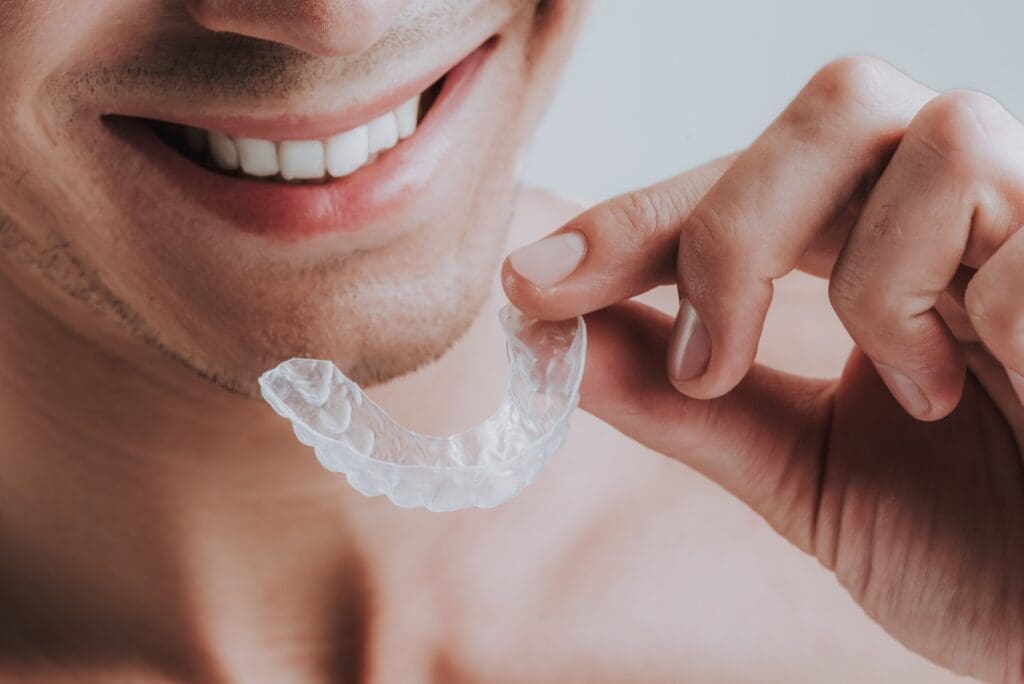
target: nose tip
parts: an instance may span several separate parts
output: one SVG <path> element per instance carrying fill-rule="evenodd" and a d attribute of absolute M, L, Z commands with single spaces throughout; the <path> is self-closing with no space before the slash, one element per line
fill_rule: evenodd
<path fill-rule="evenodd" d="M 341 56 L 365 50 L 383 35 L 409 0 L 285 0 L 277 3 L 264 0 L 186 0 L 187 9 L 196 22 L 208 30 L 234 33 L 288 45 L 304 52 L 324 56 Z"/>

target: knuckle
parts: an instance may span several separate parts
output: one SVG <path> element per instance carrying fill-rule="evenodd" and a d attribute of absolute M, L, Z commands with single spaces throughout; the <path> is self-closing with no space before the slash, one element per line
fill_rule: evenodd
<path fill-rule="evenodd" d="M 701 264 L 705 265 L 713 262 L 733 244 L 737 228 L 734 223 L 726 220 L 719 209 L 707 202 L 696 208 L 689 216 L 683 228 L 680 238 L 680 260 L 691 267 Z"/>
<path fill-rule="evenodd" d="M 817 72 L 808 83 L 804 91 L 805 99 L 817 107 L 823 105 L 831 109 L 846 110 L 853 108 L 874 112 L 882 105 L 887 81 L 894 68 L 882 60 L 867 56 L 849 56 L 832 61 Z"/>
<path fill-rule="evenodd" d="M 860 273 L 860 269 L 849 266 L 844 266 L 835 270 L 828 284 L 828 296 L 830 304 L 842 322 L 849 327 L 859 327 L 872 324 L 875 318 L 883 318 L 876 307 L 872 305 L 870 289 L 866 287 L 866 280 Z"/>
<path fill-rule="evenodd" d="M 793 131 L 797 140 L 811 144 L 834 144 L 836 140 L 849 140 L 853 145 L 878 153 L 885 152 L 894 146 L 902 136 L 914 112 L 908 110 L 906 89 L 913 86 L 911 81 L 894 67 L 879 59 L 866 56 L 850 56 L 831 62 L 816 73 L 780 118 L 780 124 Z"/>
<path fill-rule="evenodd" d="M 828 281 L 827 293 L 830 304 L 841 320 L 845 323 L 850 319 L 850 314 L 859 298 L 859 294 L 862 288 L 862 279 L 852 274 L 850 268 L 836 268 Z"/>
<path fill-rule="evenodd" d="M 967 316 L 974 329 L 985 342 L 991 344 L 1001 344 L 1014 343 L 1024 336 L 1024 316 L 1018 308 L 1010 305 L 1005 296 L 1000 296 L 1001 288 L 989 286 L 985 281 L 976 277 L 967 287 L 964 297 L 964 305 Z"/>
<path fill-rule="evenodd" d="M 914 303 L 904 298 L 896 297 L 886 286 L 871 282 L 868 276 L 855 266 L 845 265 L 836 269 L 829 281 L 828 294 L 830 303 L 839 318 L 857 340 L 876 339 L 883 343 L 889 343 L 899 338 L 902 328 L 901 323 L 912 315 Z"/>
<path fill-rule="evenodd" d="M 911 123 L 906 137 L 922 146 L 947 169 L 957 174 L 973 175 L 979 173 L 988 163 L 998 139 L 1012 119 L 1003 107 L 990 96 L 974 91 L 959 90 L 944 93 L 934 98 L 923 107 Z"/>
<path fill-rule="evenodd" d="M 612 222 L 625 227 L 623 238 L 635 245 L 643 244 L 660 233 L 673 223 L 672 210 L 661 192 L 636 191 L 624 194 L 619 201 L 609 204 L 607 209 L 613 213 Z"/>

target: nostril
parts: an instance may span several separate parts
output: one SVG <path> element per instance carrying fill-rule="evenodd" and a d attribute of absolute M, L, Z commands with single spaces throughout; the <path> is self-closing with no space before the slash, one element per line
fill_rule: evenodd
<path fill-rule="evenodd" d="M 251 0 L 186 0 L 186 8 L 197 23 L 210 31 L 234 33 L 286 45 L 307 53 L 322 56 L 341 56 L 359 52 L 371 46 L 389 29 L 398 13 L 409 0 L 292 0 L 280 3 L 258 2 Z"/>

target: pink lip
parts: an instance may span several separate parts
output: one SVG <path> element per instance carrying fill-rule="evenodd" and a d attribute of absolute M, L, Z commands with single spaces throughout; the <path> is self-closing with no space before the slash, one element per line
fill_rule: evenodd
<path fill-rule="evenodd" d="M 415 80 L 373 101 L 351 107 L 342 112 L 310 116 L 290 115 L 268 118 L 257 118 L 242 116 L 199 115 L 186 117 L 179 115 L 154 116 L 147 113 L 134 111 L 123 113 L 144 118 L 149 118 L 224 133 L 234 137 L 243 137 L 277 141 L 321 139 L 349 130 L 393 110 L 406 101 L 425 90 L 442 76 L 453 69 L 459 63 L 433 69 Z"/>
<path fill-rule="evenodd" d="M 205 206 L 240 230 L 288 242 L 331 232 L 355 232 L 402 209 L 423 192 L 458 142 L 460 108 L 469 96 L 497 42 L 493 37 L 464 58 L 448 72 L 441 91 L 414 135 L 353 174 L 320 184 L 295 185 L 233 177 L 217 173 L 188 160 L 159 139 L 151 128 L 139 119 L 118 119 L 118 131 L 132 145 L 158 162 L 157 166 L 167 180 L 181 188 L 190 199 Z M 304 118 L 285 117 L 269 120 L 230 118 L 195 120 L 180 123 L 252 137 L 278 140 L 298 137 L 300 131 L 303 139 L 323 137 L 350 128 L 398 106 L 442 76 L 442 72 L 397 90 L 384 99 L 347 111 L 339 116 Z"/>

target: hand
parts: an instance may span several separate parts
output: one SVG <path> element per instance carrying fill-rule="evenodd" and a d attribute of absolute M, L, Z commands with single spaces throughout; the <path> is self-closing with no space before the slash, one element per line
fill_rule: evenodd
<path fill-rule="evenodd" d="M 1020 681 L 1024 675 L 1024 410 L 1014 389 L 1024 388 L 1024 205 L 1024 127 L 991 98 L 972 92 L 935 93 L 881 61 L 848 57 L 822 69 L 772 125 L 743 153 L 592 208 L 544 240 L 512 254 L 503 267 L 503 284 L 514 305 L 544 319 L 588 313 L 590 347 L 582 392 L 583 406 L 630 436 L 707 474 L 752 506 L 788 539 L 821 560 L 873 618 L 910 648 L 957 672 L 997 681 Z M 829 381 L 801 378 L 753 363 L 775 280 L 795 268 L 829 279 L 830 302 L 856 344 L 841 378 Z M 660 284 L 675 282 L 682 300 L 675 323 L 647 306 L 620 302 Z"/>

